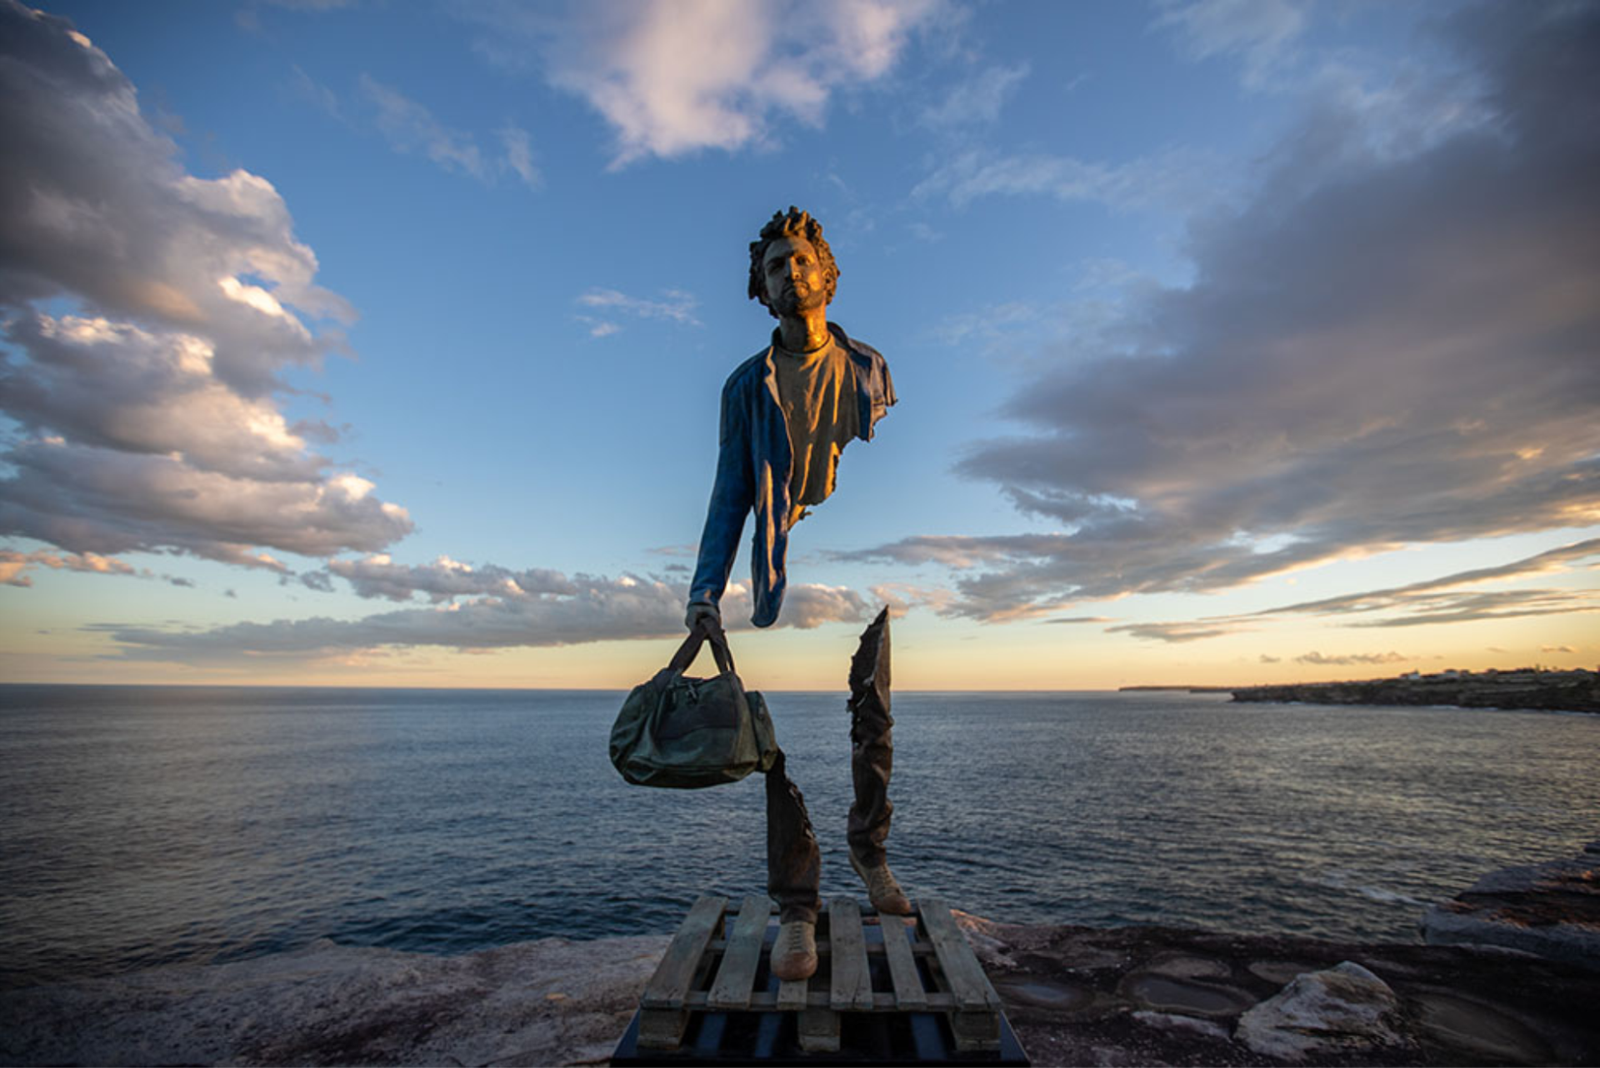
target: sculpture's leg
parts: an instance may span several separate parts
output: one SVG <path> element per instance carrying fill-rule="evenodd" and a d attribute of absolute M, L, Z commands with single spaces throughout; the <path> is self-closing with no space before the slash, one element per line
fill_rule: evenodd
<path fill-rule="evenodd" d="M 820 907 L 820 854 L 801 792 L 787 777 L 785 756 L 780 750 L 773 765 L 766 774 L 767 843 L 770 895 L 780 908 L 780 923 L 801 921 L 814 923 Z"/>
<path fill-rule="evenodd" d="M 870 868 L 885 864 L 885 848 L 893 807 L 887 795 L 893 758 L 891 703 L 890 639 L 888 611 L 886 607 L 861 636 L 859 647 L 852 661 L 849 679 L 854 802 L 848 816 L 847 837 L 851 853 L 864 866 Z"/>

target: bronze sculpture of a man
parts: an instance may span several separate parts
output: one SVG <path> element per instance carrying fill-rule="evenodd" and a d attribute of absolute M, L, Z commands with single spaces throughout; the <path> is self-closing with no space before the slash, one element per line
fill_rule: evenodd
<path fill-rule="evenodd" d="M 692 631 L 706 615 L 720 623 L 720 600 L 727 584 L 746 518 L 753 512 L 752 569 L 753 623 L 764 628 L 777 620 L 786 587 L 786 550 L 790 528 L 833 493 L 839 455 L 853 439 L 871 440 L 875 425 L 896 398 L 886 361 L 876 350 L 849 337 L 825 316 L 840 274 L 819 222 L 793 206 L 774 215 L 750 246 L 749 296 L 762 302 L 778 321 L 771 344 L 741 364 L 727 379 L 722 394 L 717 468 L 685 619 Z M 863 650 L 876 641 L 883 655 L 870 658 L 876 669 L 852 671 L 852 769 L 856 795 L 849 819 L 850 860 L 866 883 L 872 904 L 881 911 L 909 915 L 911 908 L 887 864 L 884 846 L 892 807 L 886 798 L 892 754 L 888 708 L 887 618 L 882 615 L 863 638 Z M 819 907 L 820 855 L 800 792 L 788 778 L 781 752 L 766 781 L 769 891 L 780 907 L 780 929 L 771 969 L 781 979 L 809 978 L 817 966 L 814 927 Z"/>

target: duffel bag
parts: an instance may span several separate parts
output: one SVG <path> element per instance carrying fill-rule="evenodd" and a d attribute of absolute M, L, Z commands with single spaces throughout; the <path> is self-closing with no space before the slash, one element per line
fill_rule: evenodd
<path fill-rule="evenodd" d="M 667 665 L 650 680 L 635 687 L 622 706 L 610 734 L 610 760 L 630 784 L 688 790 L 738 781 L 755 770 L 768 771 L 778 753 L 772 721 L 761 693 L 743 689 L 721 624 L 703 617 Z M 684 676 L 705 642 L 709 642 L 720 674 L 708 680 Z"/>

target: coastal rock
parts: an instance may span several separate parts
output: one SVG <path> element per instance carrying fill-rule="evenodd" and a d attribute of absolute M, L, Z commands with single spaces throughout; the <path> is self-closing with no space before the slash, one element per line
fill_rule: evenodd
<path fill-rule="evenodd" d="M 0 993 L 0 1062 L 8 1064 L 232 1064 L 236 1065 L 411 1064 L 534 1065 L 603 1062 L 609 1058 L 668 939 L 652 935 L 581 942 L 553 938 L 454 957 L 342 946 L 323 939 L 297 951 L 233 963 L 163 967 L 114 978 Z"/>
<path fill-rule="evenodd" d="M 316 943 L 294 952 L 226 964 L 168 966 L 116 977 L 0 992 L 0 1064 L 460 1065 L 597 1064 L 609 1059 L 668 940 L 664 935 L 580 942 L 548 939 L 453 957 Z M 1096 928 L 1006 924 L 963 914 L 957 918 L 978 951 L 1022 1043 L 1036 1064 L 1260 1065 L 1290 1062 L 1235 1039 L 1242 1017 L 1280 993 L 1287 981 L 1352 961 L 1385 982 L 1401 1005 L 1394 1045 L 1307 1051 L 1300 1063 L 1314 1065 L 1600 1065 L 1600 977 L 1570 964 L 1503 951 L 1407 943 L 1364 945 L 1285 936 L 1242 935 L 1163 927 Z"/>
<path fill-rule="evenodd" d="M 1583 1065 L 1600 1063 L 1600 1022 L 1591 1009 L 1600 999 L 1600 978 L 1572 965 L 1504 951 L 1407 943 L 1363 944 L 1274 935 L 1244 935 L 1150 926 L 1099 928 L 1007 924 L 962 914 L 958 920 L 977 949 L 1017 1035 L 1035 1064 L 1306 1065 Z M 1331 1004 L 1323 1012 L 1319 1044 L 1287 1039 L 1269 1051 L 1246 1042 L 1275 998 L 1283 1008 L 1289 988 L 1365 986 L 1368 976 L 1375 983 L 1376 1027 L 1363 1038 L 1337 1042 Z M 1240 1023 L 1254 1011 L 1252 1025 Z"/>
<path fill-rule="evenodd" d="M 1526 952 L 1600 971 L 1600 847 L 1600 843 L 1590 843 L 1579 856 L 1540 864 L 1506 868 L 1485 875 L 1468 890 L 1424 913 L 1421 926 L 1424 939 L 1431 944 L 1470 944 L 1494 946 Z"/>
<path fill-rule="evenodd" d="M 1258 1053 L 1285 1060 L 1300 1061 L 1310 1052 L 1333 1051 L 1361 1052 L 1404 1044 L 1397 1028 L 1400 1006 L 1394 991 L 1368 969 L 1347 960 L 1330 969 L 1298 976 L 1278 994 L 1241 1015 L 1235 1034 L 1237 1038 Z"/>

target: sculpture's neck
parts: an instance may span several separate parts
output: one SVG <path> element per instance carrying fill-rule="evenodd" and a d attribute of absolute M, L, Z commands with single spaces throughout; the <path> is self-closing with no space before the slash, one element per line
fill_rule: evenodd
<path fill-rule="evenodd" d="M 826 316 L 826 306 L 813 310 L 803 310 L 797 316 L 780 316 L 778 328 L 779 341 L 783 348 L 791 352 L 802 353 L 815 351 L 825 346 L 830 339 Z"/>

